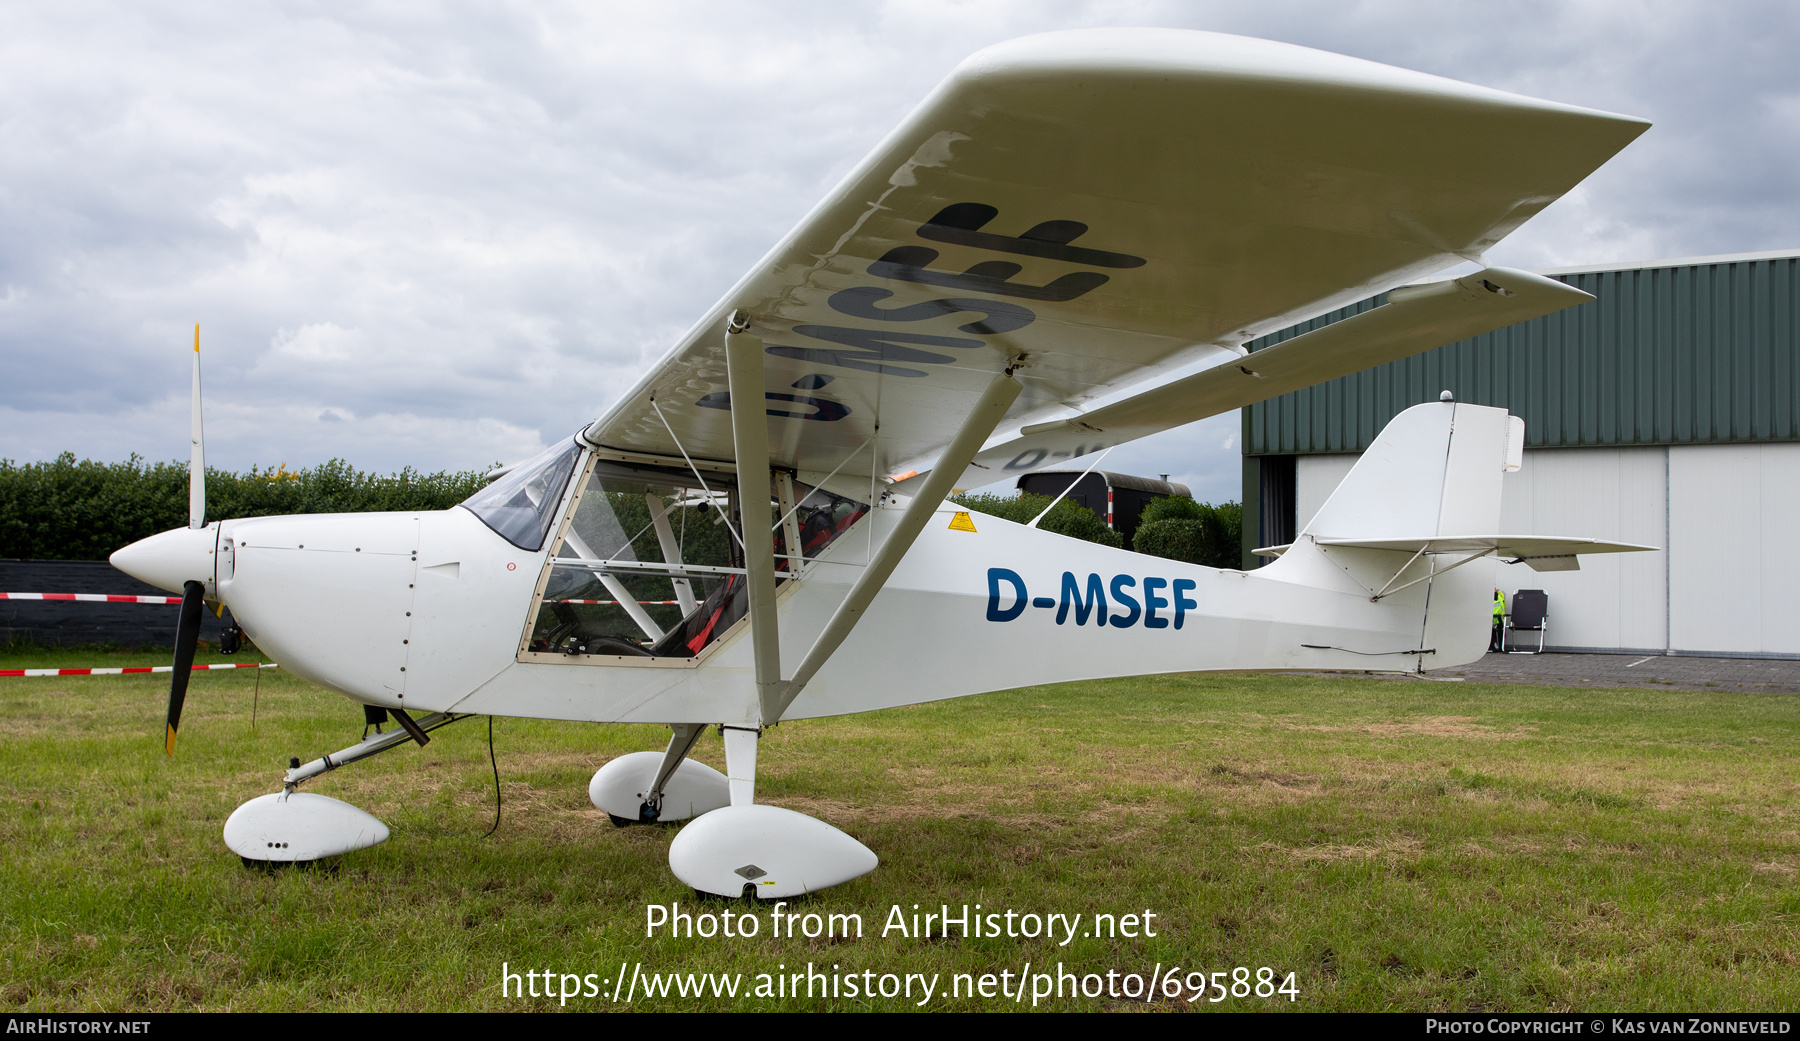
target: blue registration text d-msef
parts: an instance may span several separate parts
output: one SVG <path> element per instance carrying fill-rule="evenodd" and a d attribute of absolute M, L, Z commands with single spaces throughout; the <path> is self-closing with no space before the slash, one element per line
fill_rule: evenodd
<path fill-rule="evenodd" d="M 1171 618 L 1159 613 L 1173 606 L 1172 628 L 1182 629 L 1187 611 L 1198 607 L 1197 601 L 1185 594 L 1198 588 L 1195 580 L 1146 576 L 1142 578 L 1126 574 L 1114 575 L 1108 583 L 1098 573 L 1089 573 L 1083 583 L 1073 572 L 1062 572 L 1060 597 L 1030 596 L 1024 579 L 1010 568 L 988 568 L 987 577 L 988 590 L 987 621 L 1009 622 L 1021 617 L 1027 608 L 1055 609 L 1055 624 L 1064 625 L 1072 618 L 1075 625 L 1129 627 L 1140 622 L 1149 629 L 1171 628 Z M 1012 601 L 1003 607 L 1003 598 Z"/>

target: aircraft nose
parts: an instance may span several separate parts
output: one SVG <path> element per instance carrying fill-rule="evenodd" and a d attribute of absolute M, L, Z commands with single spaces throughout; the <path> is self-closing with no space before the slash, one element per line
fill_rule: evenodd
<path fill-rule="evenodd" d="M 131 576 L 156 587 L 180 594 L 189 580 L 203 582 L 209 594 L 214 590 L 216 525 L 203 528 L 179 528 L 160 533 L 131 544 L 113 553 L 109 559 L 113 566 Z"/>

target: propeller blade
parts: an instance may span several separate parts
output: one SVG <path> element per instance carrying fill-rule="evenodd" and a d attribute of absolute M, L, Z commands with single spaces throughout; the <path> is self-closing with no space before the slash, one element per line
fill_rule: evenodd
<path fill-rule="evenodd" d="M 185 582 L 176 639 L 165 738 L 165 751 L 168 756 L 173 755 L 180 718 L 191 673 L 200 630 L 203 604 L 204 585 L 197 581 Z"/>
<path fill-rule="evenodd" d="M 196 323 L 195 331 L 192 379 L 190 478 L 190 506 L 189 527 L 197 529 L 205 526 L 205 472 L 201 396 L 201 377 L 199 347 L 199 327 Z"/>

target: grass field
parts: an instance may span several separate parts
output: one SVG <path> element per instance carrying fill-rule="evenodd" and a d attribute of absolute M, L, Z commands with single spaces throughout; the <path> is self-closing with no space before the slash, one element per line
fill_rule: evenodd
<path fill-rule="evenodd" d="M 0 1007 L 15 1009 L 556 1009 L 557 999 L 501 997 L 501 968 L 596 976 L 600 996 L 571 998 L 568 1009 L 680 1008 L 909 1009 L 918 998 L 753 998 L 757 974 L 804 970 L 939 975 L 928 1009 L 1031 1008 L 1008 999 L 946 995 L 954 976 L 1063 970 L 1077 975 L 1273 969 L 1299 996 L 1141 1000 L 1119 997 L 1039 999 L 1039 1009 L 1790 1010 L 1800 1005 L 1800 698 L 1783 694 L 1584 689 L 1299 676 L 1191 675 L 1037 688 L 846 718 L 784 724 L 764 737 L 758 799 L 824 817 L 878 852 L 880 869 L 788 910 L 862 915 L 862 939 L 772 938 L 765 908 L 757 938 L 645 937 L 647 904 L 718 914 L 744 905 L 697 902 L 666 868 L 673 827 L 615 829 L 586 801 L 586 780 L 606 759 L 666 742 L 659 727 L 495 722 L 504 815 L 492 838 L 493 786 L 482 719 L 439 730 L 429 747 L 400 749 L 314 780 L 305 789 L 350 800 L 388 822 L 393 838 L 320 870 L 247 871 L 221 844 L 222 821 L 244 799 L 275 790 L 288 755 L 309 759 L 352 742 L 362 730 L 356 706 L 279 672 L 196 675 L 174 761 L 160 753 L 165 677 L 0 679 L 0 951 Z M 892 905 L 1048 913 L 1155 913 L 1153 939 L 881 936 Z M 623 963 L 647 973 L 742 973 L 740 998 L 610 996 Z M 163 656 L 7 651 L 3 664 L 161 664 Z M 722 768 L 721 743 L 709 734 L 698 757 Z"/>

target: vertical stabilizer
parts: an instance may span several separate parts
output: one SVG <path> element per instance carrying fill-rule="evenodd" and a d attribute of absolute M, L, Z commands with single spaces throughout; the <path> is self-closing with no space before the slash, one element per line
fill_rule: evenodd
<path fill-rule="evenodd" d="M 1380 539 L 1491 535 L 1498 531 L 1503 476 L 1507 461 L 1508 413 L 1503 409 L 1440 400 L 1418 405 L 1404 411 L 1387 425 L 1302 533 L 1319 539 Z"/>
<path fill-rule="evenodd" d="M 1354 466 L 1285 555 L 1265 570 L 1267 577 L 1344 592 L 1360 591 L 1411 622 L 1390 622 L 1417 635 L 1414 667 L 1422 670 L 1479 659 L 1487 643 L 1495 564 L 1471 559 L 1484 553 L 1479 547 L 1444 553 L 1411 549 L 1429 539 L 1493 537 L 1498 533 L 1503 475 L 1511 463 L 1509 445 L 1519 440 L 1516 423 L 1505 410 L 1443 400 L 1416 405 L 1393 418 Z M 1394 547 L 1342 545 L 1346 541 L 1403 543 Z"/>

